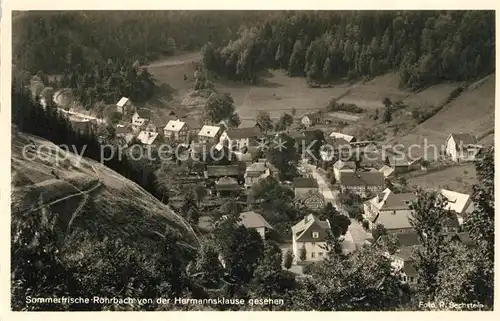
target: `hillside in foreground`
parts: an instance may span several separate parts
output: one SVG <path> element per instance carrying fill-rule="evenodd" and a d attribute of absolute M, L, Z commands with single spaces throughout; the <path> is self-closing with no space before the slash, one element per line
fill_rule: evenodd
<path fill-rule="evenodd" d="M 23 133 L 13 133 L 11 162 L 12 180 L 11 206 L 13 222 L 23 218 L 28 213 L 40 208 L 40 202 L 50 206 L 51 212 L 57 214 L 58 227 L 67 235 L 77 232 L 90 233 L 96 240 L 109 239 L 121 239 L 138 244 L 138 246 L 147 248 L 156 246 L 161 240 L 160 236 L 167 231 L 179 237 L 179 243 L 186 248 L 197 247 L 197 238 L 194 232 L 184 219 L 132 181 L 125 178 L 100 163 L 86 159 L 81 159 L 75 154 L 67 153 L 49 141 Z M 23 148 L 33 143 L 36 147 L 27 149 L 23 156 Z M 57 161 L 56 157 L 67 159 Z"/>

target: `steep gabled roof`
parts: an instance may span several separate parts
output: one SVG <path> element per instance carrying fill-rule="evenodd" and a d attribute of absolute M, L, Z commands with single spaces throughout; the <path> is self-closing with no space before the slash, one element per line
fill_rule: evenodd
<path fill-rule="evenodd" d="M 140 118 L 146 119 L 150 119 L 151 117 L 151 111 L 147 109 L 143 108 L 139 108 L 141 109 L 137 109 L 136 113 L 138 114 Z"/>
<path fill-rule="evenodd" d="M 141 131 L 137 137 L 137 138 L 141 143 L 146 145 L 150 145 L 155 141 L 158 136 L 158 133 L 154 132 Z"/>
<path fill-rule="evenodd" d="M 201 129 L 198 134 L 198 136 L 208 137 L 213 138 L 217 136 L 217 135 L 221 130 L 222 129 L 218 126 L 214 126 L 204 125 Z"/>
<path fill-rule="evenodd" d="M 451 135 L 450 133 L 449 139 L 451 136 L 454 140 L 456 144 L 461 145 L 474 145 L 478 144 L 476 137 L 468 133 L 452 133 Z"/>
<path fill-rule="evenodd" d="M 348 143 L 349 143 L 354 140 L 354 136 L 349 135 L 338 132 L 331 132 L 329 136 L 330 138 L 341 139 Z"/>
<path fill-rule="evenodd" d="M 470 195 L 444 189 L 441 189 L 440 194 L 446 198 L 447 202 L 445 208 L 453 211 L 460 214 L 466 211 L 470 204 L 471 195 L 470 197 Z"/>
<path fill-rule="evenodd" d="M 272 230 L 272 226 L 265 220 L 261 214 L 251 211 L 247 211 L 249 212 L 244 212 L 240 213 L 240 218 L 243 225 L 247 228 L 257 228 L 264 227 Z"/>
<path fill-rule="evenodd" d="M 177 120 L 170 120 L 165 127 L 164 130 L 176 132 L 180 131 L 185 125 L 185 123 L 181 121 Z"/>
<path fill-rule="evenodd" d="M 116 105 L 119 107 L 122 107 L 130 100 L 126 97 L 122 97 L 118 102 Z"/>
<path fill-rule="evenodd" d="M 326 241 L 330 227 L 329 223 L 326 221 L 320 221 L 317 217 L 312 214 L 310 214 L 291 228 L 293 233 L 296 237 L 296 241 L 305 242 L 322 242 Z M 312 232 L 318 232 L 319 236 L 318 238 L 312 238 Z"/>

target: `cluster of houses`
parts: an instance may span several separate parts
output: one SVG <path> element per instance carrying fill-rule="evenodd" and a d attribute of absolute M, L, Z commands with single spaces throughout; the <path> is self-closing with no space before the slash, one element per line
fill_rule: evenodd
<path fill-rule="evenodd" d="M 411 284 L 417 282 L 415 270 L 411 261 L 411 251 L 414 246 L 419 246 L 418 239 L 409 220 L 413 212 L 411 205 L 416 198 L 416 193 L 397 193 L 392 190 L 391 180 L 402 174 L 423 168 L 422 158 L 414 158 L 404 155 L 388 155 L 379 168 L 363 166 L 362 157 L 347 158 L 356 148 L 365 147 L 373 142 L 359 141 L 353 136 L 338 132 L 331 132 L 324 143 L 330 147 L 320 149 L 320 156 L 323 162 L 329 162 L 340 193 L 353 193 L 363 199 L 362 216 L 366 222 L 368 232 L 374 231 L 381 224 L 389 234 L 396 235 L 400 242 L 400 249 L 395 253 L 383 253 L 390 258 L 394 268 L 402 272 L 403 281 Z M 205 165 L 203 174 L 210 194 L 218 198 L 241 196 L 257 183 L 268 178 L 277 179 L 279 170 L 265 159 L 260 159 L 253 153 L 258 147 L 258 141 L 265 136 L 257 126 L 226 129 L 222 126 L 206 125 L 198 123 L 196 119 L 188 119 L 187 115 L 180 111 L 172 111 L 166 124 L 152 117 L 150 111 L 135 109 L 127 98 L 122 98 L 117 105 L 117 112 L 132 115 L 130 124 L 117 125 L 117 135 L 134 135 L 142 144 L 153 145 L 160 138 L 186 144 L 194 154 L 203 146 L 209 145 L 219 149 L 226 148 L 238 159 L 239 165 Z M 318 219 L 315 215 L 325 207 L 326 201 L 316 179 L 306 176 L 294 178 L 293 183 L 296 205 L 304 210 L 305 216 L 291 228 L 292 249 L 295 263 L 320 261 L 327 256 L 326 243 L 330 222 Z M 469 246 L 471 240 L 461 230 L 464 219 L 474 208 L 470 195 L 440 189 L 438 192 L 444 199 L 451 214 L 445 230 L 452 238 Z M 474 159 L 481 147 L 473 135 L 460 133 L 454 133 L 449 135 L 445 143 L 447 156 L 455 162 L 462 162 Z M 241 224 L 250 229 L 254 229 L 265 239 L 268 232 L 273 229 L 260 213 L 243 211 L 240 215 Z M 301 118 L 301 123 L 307 128 L 322 120 L 319 114 L 309 114 Z M 297 141 L 305 137 L 302 132 L 289 130 L 287 134 Z M 373 240 L 372 245 L 384 243 L 383 239 Z"/>

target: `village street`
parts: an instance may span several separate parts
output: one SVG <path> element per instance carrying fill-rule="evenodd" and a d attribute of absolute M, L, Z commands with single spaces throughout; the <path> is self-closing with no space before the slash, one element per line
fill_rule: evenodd
<path fill-rule="evenodd" d="M 310 170 L 312 176 L 318 183 L 319 190 L 325 198 L 325 202 L 330 202 L 344 215 L 348 216 L 348 214 L 341 205 L 340 194 L 339 190 L 333 190 L 329 187 L 324 174 L 320 172 L 321 170 L 310 164 L 302 164 Z M 358 221 L 354 219 L 350 219 L 351 221 L 343 243 L 343 248 L 345 252 L 351 252 L 359 248 L 364 244 L 366 239 L 371 236 L 366 232 Z"/>

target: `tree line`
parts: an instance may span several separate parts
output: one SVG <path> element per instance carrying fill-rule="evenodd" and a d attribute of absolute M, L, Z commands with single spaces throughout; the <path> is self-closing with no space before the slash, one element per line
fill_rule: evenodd
<path fill-rule="evenodd" d="M 208 69 L 233 80 L 256 83 L 259 72 L 267 68 L 286 70 L 289 75 L 307 77 L 309 83 L 326 83 L 342 78 L 372 77 L 388 71 L 399 73 L 401 86 L 416 89 L 445 81 L 466 81 L 494 71 L 495 51 L 494 12 L 490 11 L 402 11 L 312 12 L 302 11 L 298 12 L 284 12 L 269 19 L 264 23 L 256 24 L 239 32 L 239 36 L 222 47 L 209 42 L 203 49 L 203 62 Z"/>

